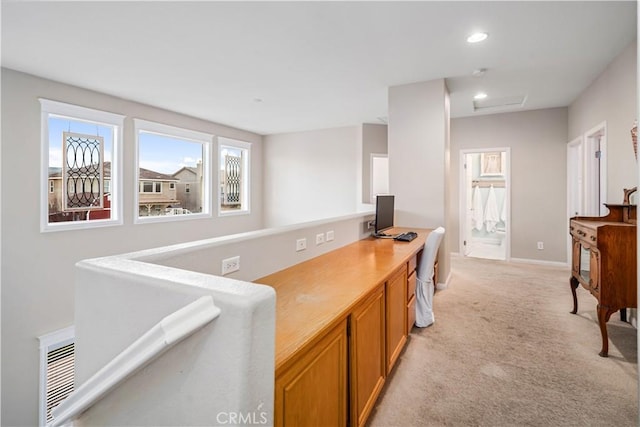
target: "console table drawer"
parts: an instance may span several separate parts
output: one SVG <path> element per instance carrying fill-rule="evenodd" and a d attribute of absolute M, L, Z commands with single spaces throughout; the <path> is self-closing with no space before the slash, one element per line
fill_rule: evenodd
<path fill-rule="evenodd" d="M 591 228 L 582 226 L 571 221 L 570 230 L 570 234 L 577 239 L 587 243 L 597 245 L 597 231 Z"/>

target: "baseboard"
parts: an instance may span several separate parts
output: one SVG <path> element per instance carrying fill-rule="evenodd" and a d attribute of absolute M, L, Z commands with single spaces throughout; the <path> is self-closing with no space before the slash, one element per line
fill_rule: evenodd
<path fill-rule="evenodd" d="M 451 280 L 452 275 L 450 271 L 444 283 L 437 283 L 436 286 L 436 290 L 442 290 L 447 289 Z"/>
<path fill-rule="evenodd" d="M 529 259 L 517 258 L 511 258 L 507 261 L 511 262 L 520 263 L 536 264 L 553 266 L 569 268 L 571 266 L 567 263 L 563 262 L 550 261 L 542 260 Z M 450 252 L 451 257 L 465 257 L 458 252 Z M 478 259 L 483 259 L 481 258 L 475 258 Z"/>
<path fill-rule="evenodd" d="M 560 267 L 569 268 L 569 264 L 565 262 L 561 262 L 541 260 L 528 259 L 516 258 L 510 258 L 509 260 L 510 262 L 521 263 L 535 264 L 553 266 Z"/>

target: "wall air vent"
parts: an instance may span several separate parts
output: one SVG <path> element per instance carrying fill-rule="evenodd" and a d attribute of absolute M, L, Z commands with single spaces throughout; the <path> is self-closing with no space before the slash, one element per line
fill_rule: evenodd
<path fill-rule="evenodd" d="M 514 96 L 510 96 L 498 98 L 489 98 L 478 100 L 473 100 L 474 112 L 487 112 L 495 110 L 501 110 L 508 109 L 519 108 L 523 106 L 526 100 L 526 95 L 516 95 Z"/>

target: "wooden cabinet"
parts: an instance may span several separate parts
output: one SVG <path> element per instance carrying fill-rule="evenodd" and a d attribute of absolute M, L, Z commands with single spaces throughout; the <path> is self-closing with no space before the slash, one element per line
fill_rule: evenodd
<path fill-rule="evenodd" d="M 393 273 L 386 283 L 385 293 L 386 315 L 386 374 L 390 373 L 406 342 L 407 334 L 407 302 L 406 298 L 407 292 L 407 268 L 404 264 L 400 269 Z"/>
<path fill-rule="evenodd" d="M 305 354 L 298 358 L 293 365 L 282 374 L 275 379 L 275 426 L 345 426 L 347 422 L 348 399 L 347 392 L 347 325 L 345 320 L 337 327 L 332 330 Z"/>
<path fill-rule="evenodd" d="M 385 381 L 385 309 L 384 286 L 380 285 L 373 293 L 354 309 L 350 317 L 350 326 L 351 410 L 351 424 L 357 426 L 363 425 L 372 409 Z"/>
<path fill-rule="evenodd" d="M 602 341 L 600 356 L 606 357 L 608 353 L 608 335 L 606 325 L 611 315 L 619 310 L 631 307 L 637 307 L 636 207 L 629 205 L 606 205 L 610 211 L 608 215 L 603 217 L 573 217 L 570 222 L 570 233 L 572 237 L 572 273 L 570 282 L 574 305 L 572 313 L 578 312 L 576 290 L 580 284 L 598 300 L 597 313 Z"/>
<path fill-rule="evenodd" d="M 415 230 L 419 237 L 410 242 L 398 242 L 391 239 L 364 239 L 260 278 L 256 282 L 272 286 L 276 290 L 275 401 L 274 423 L 278 426 L 303 426 L 308 425 L 329 426 L 364 425 L 374 407 L 389 372 L 398 358 L 406 341 L 408 318 L 408 306 L 415 313 L 411 301 L 415 302 L 415 274 L 409 279 L 407 271 L 415 271 L 416 255 L 423 247 L 429 230 Z M 393 229 L 397 233 L 410 229 Z"/>

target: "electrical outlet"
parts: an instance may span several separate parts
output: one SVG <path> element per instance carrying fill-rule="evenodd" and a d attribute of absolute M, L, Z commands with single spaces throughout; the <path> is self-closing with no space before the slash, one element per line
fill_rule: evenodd
<path fill-rule="evenodd" d="M 239 270 L 240 268 L 240 257 L 238 256 L 234 256 L 236 257 L 233 257 L 222 260 L 222 275 L 226 275 Z"/>
<path fill-rule="evenodd" d="M 324 233 L 320 233 L 316 235 L 316 245 L 319 245 L 324 243 L 325 241 L 325 237 Z"/>
<path fill-rule="evenodd" d="M 544 248 L 544 243 L 540 241 L 541 242 L 537 242 L 537 249 L 539 250 L 543 250 Z"/>
<path fill-rule="evenodd" d="M 334 239 L 334 231 L 332 230 L 326 232 L 326 240 L 327 242 L 335 240 Z"/>
<path fill-rule="evenodd" d="M 298 239 L 296 242 L 296 251 L 301 251 L 306 249 L 306 238 L 301 238 L 303 239 Z"/>

